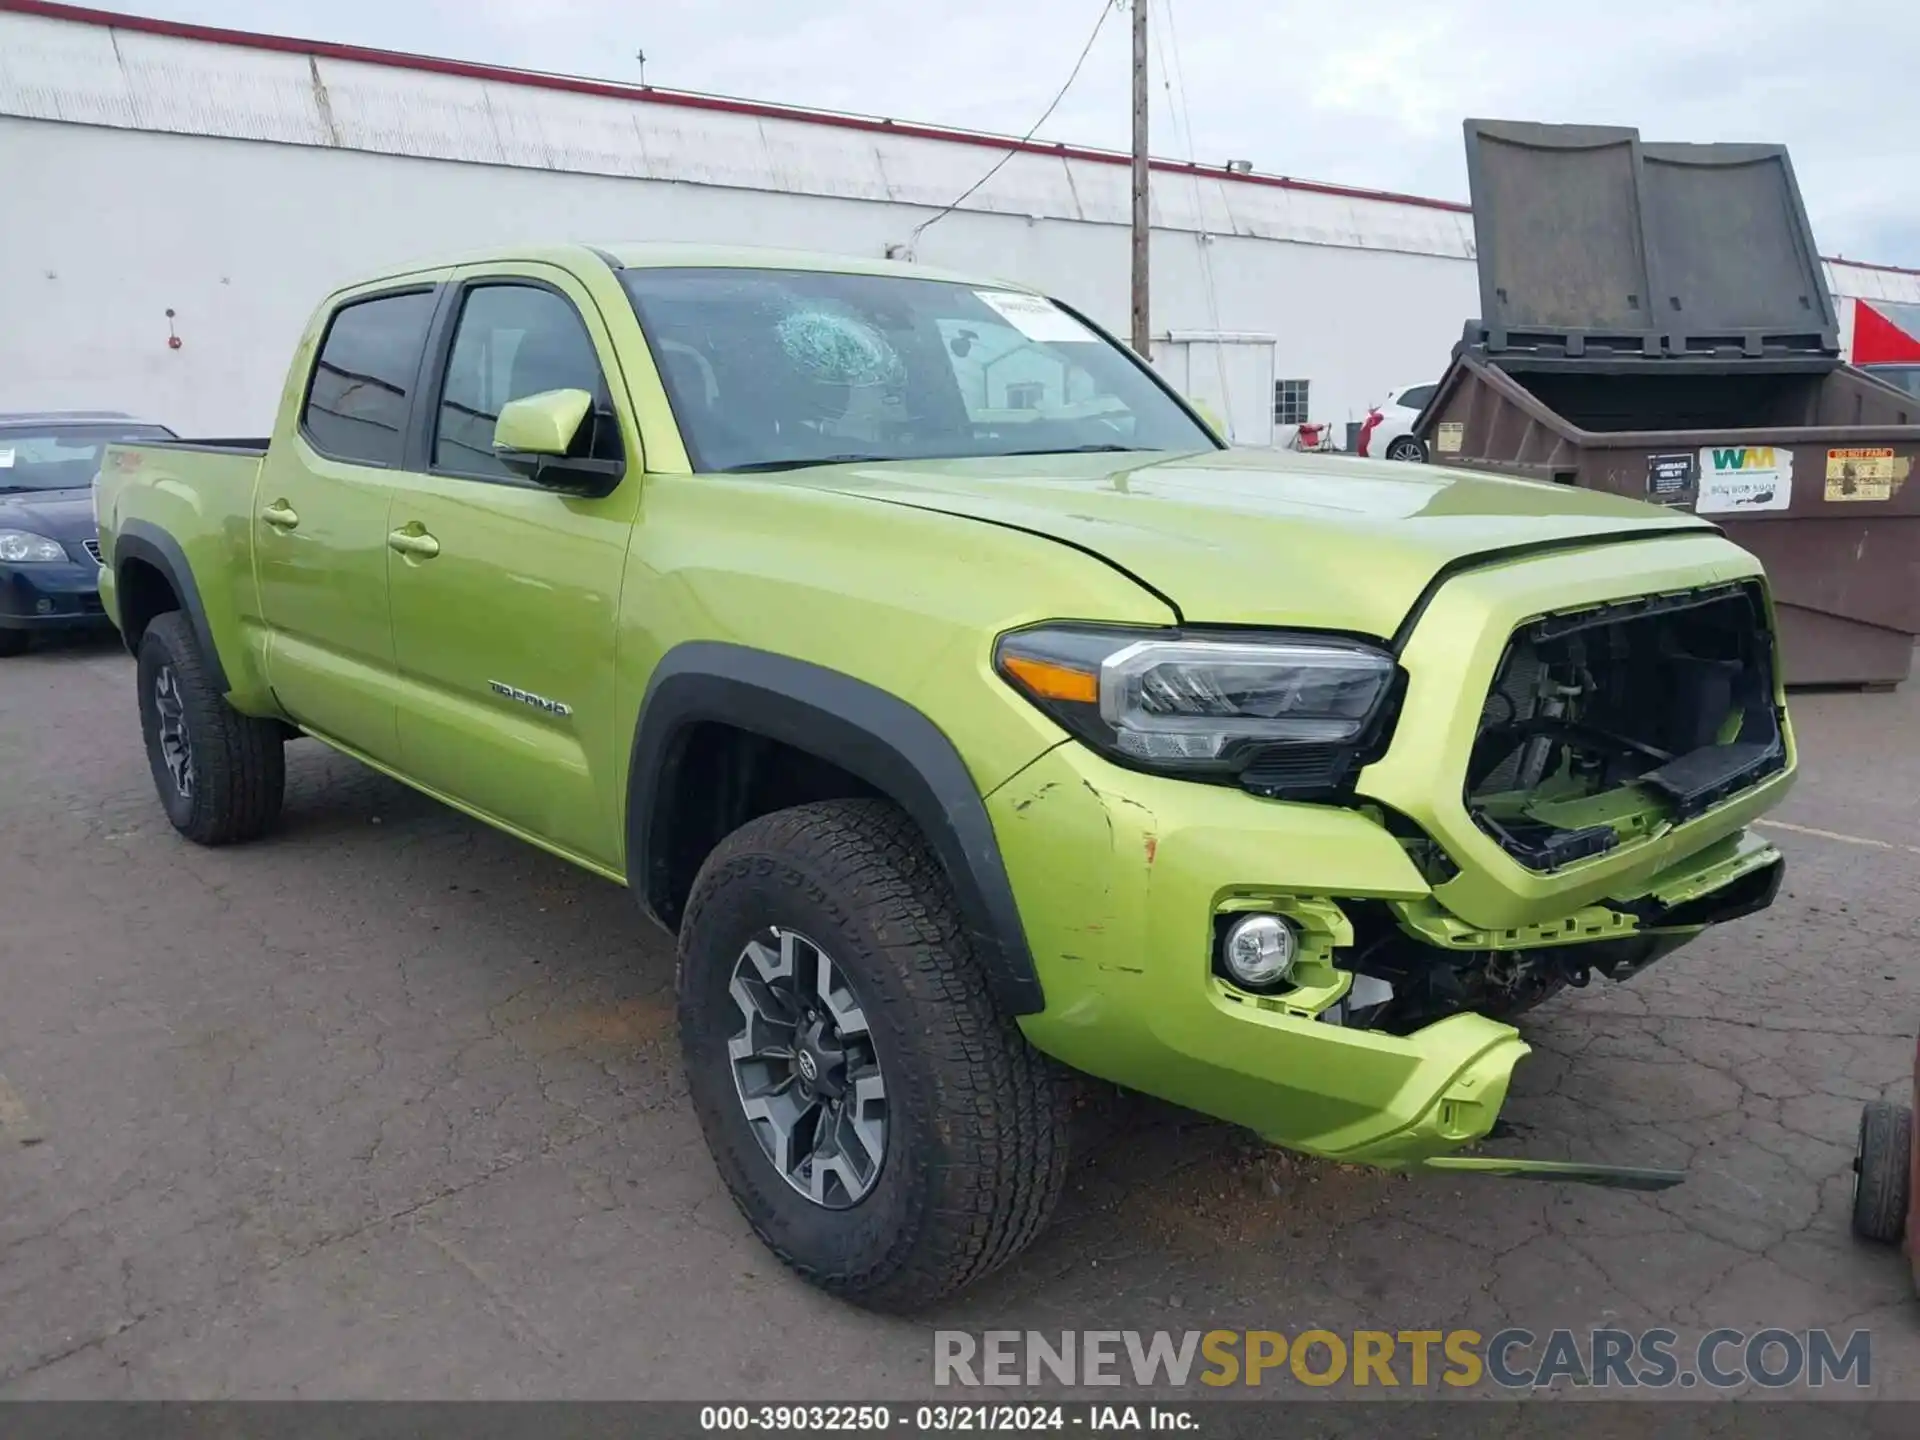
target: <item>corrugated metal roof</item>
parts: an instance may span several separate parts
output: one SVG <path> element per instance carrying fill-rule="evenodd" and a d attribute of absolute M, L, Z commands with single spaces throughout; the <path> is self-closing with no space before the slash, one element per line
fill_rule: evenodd
<path fill-rule="evenodd" d="M 975 183 L 992 153 L 1016 150 L 1015 158 L 969 198 L 967 209 L 1125 225 L 1129 217 L 1127 157 L 1119 152 L 1015 140 L 871 117 L 845 115 L 162 21 L 28 0 L 0 0 L 0 115 L 531 168 L 841 197 L 940 209 Z M 1471 215 L 1460 204 L 1158 160 L 1153 223 L 1162 228 L 1459 257 L 1472 254 Z"/>
<path fill-rule="evenodd" d="M 940 209 L 978 180 L 984 152 L 1016 152 L 1013 159 L 968 198 L 966 209 L 1121 225 L 1129 221 L 1127 157 L 1123 152 L 1013 139 L 942 127 L 154 19 L 37 0 L 0 0 L 0 115 L 477 163 L 856 199 Z M 1469 259 L 1474 252 L 1471 210 L 1456 202 L 1157 159 L 1152 221 L 1157 228 Z M 1920 271 L 1830 259 L 1827 276 L 1837 293 L 1920 301 Z"/>

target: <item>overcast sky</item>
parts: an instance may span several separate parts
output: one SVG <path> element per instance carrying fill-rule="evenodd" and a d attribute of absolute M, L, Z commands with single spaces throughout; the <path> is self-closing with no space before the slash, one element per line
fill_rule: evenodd
<path fill-rule="evenodd" d="M 1648 140 L 1786 142 L 1823 252 L 1920 267 L 1920 131 L 1910 80 L 1920 48 L 1920 5 L 1908 0 L 1381 0 L 1154 0 L 1154 152 L 1184 158 L 1190 148 L 1203 161 L 1245 158 L 1267 172 L 1465 200 L 1460 121 L 1464 116 L 1635 125 Z M 639 78 L 634 51 L 645 48 L 650 83 L 1021 134 L 1060 88 L 1101 12 L 1100 0 L 473 0 L 97 0 L 100 4 L 178 19 L 625 80 Z M 1040 133 L 1043 138 L 1123 148 L 1128 144 L 1128 18 L 1110 12 L 1078 81 Z"/>

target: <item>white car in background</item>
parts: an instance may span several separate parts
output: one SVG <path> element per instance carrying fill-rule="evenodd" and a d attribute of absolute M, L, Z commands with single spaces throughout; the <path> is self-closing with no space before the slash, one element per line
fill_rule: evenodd
<path fill-rule="evenodd" d="M 1411 431 L 1414 423 L 1437 389 L 1437 384 L 1429 383 L 1396 389 L 1376 408 L 1381 418 L 1368 435 L 1364 455 L 1398 461 L 1425 462 L 1430 458 L 1426 444 Z"/>

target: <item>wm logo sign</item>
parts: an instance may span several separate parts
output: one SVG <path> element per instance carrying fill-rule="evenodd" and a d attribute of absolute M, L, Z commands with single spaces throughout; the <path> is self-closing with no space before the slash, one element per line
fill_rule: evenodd
<path fill-rule="evenodd" d="M 1710 451 L 1712 468 L 1717 471 L 1770 470 L 1777 468 L 1774 447 L 1739 447 L 1735 448 L 1715 448 Z"/>

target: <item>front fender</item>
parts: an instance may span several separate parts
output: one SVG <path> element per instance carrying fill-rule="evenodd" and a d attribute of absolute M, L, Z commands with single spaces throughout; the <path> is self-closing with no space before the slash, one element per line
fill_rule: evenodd
<path fill-rule="evenodd" d="M 801 750 L 854 776 L 901 807 L 925 836 L 952 884 L 964 926 L 1001 1005 L 1014 1015 L 1039 1012 L 1045 1001 L 986 805 L 954 743 L 925 713 L 886 691 L 836 670 L 758 649 L 723 642 L 689 641 L 670 649 L 653 672 L 637 720 L 629 775 L 625 867 L 630 886 L 657 920 L 671 929 L 678 925 L 683 897 L 673 862 L 673 838 L 685 821 L 675 787 L 665 783 L 685 757 L 688 741 L 701 723 L 719 723 Z"/>

